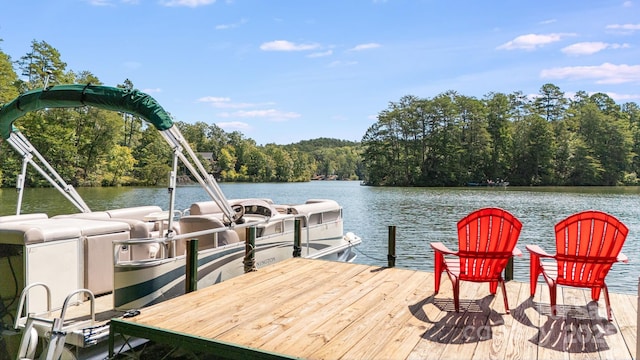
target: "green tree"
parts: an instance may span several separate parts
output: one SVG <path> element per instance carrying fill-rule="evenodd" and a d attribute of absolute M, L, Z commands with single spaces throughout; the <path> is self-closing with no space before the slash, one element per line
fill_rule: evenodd
<path fill-rule="evenodd" d="M 458 175 L 457 183 L 468 183 L 466 182 L 488 179 L 491 166 L 489 162 L 492 147 L 491 140 L 491 135 L 488 130 L 486 107 L 482 102 L 474 98 L 463 96 L 456 96 L 455 101 L 459 116 L 460 132 L 460 145 L 462 153 L 461 159 L 465 172 Z"/>
<path fill-rule="evenodd" d="M 511 125 L 511 105 L 508 95 L 501 93 L 490 93 L 485 98 L 485 102 L 487 109 L 487 130 L 490 136 L 491 149 L 487 175 L 491 179 L 507 179 L 510 171 L 511 156 L 513 152 L 513 139 Z"/>
<path fill-rule="evenodd" d="M 153 186 L 167 182 L 171 168 L 171 150 L 167 144 L 155 128 L 148 126 L 143 131 L 141 141 L 141 145 L 133 151 L 134 157 L 137 161 L 134 171 L 135 176 L 143 185 L 153 185 Z"/>
<path fill-rule="evenodd" d="M 20 82 L 21 91 L 29 90 L 42 87 L 47 83 L 48 86 L 59 84 L 69 83 L 73 75 L 65 73 L 67 64 L 61 60 L 61 56 L 58 50 L 46 42 L 33 40 L 31 44 L 30 51 L 19 59 L 17 63 L 22 75 L 27 80 Z"/>
<path fill-rule="evenodd" d="M 15 85 L 18 79 L 17 75 L 14 70 L 11 63 L 11 58 L 5 53 L 0 50 L 0 104 L 6 103 L 12 100 L 18 96 L 18 90 Z"/>
<path fill-rule="evenodd" d="M 115 144 L 107 156 L 105 169 L 109 172 L 105 178 L 105 183 L 110 186 L 115 186 L 123 184 L 123 178 L 133 170 L 137 160 L 133 157 L 131 149 L 128 147 Z"/>
<path fill-rule="evenodd" d="M 140 141 L 143 125 L 144 120 L 139 117 L 126 113 L 122 113 L 121 115 L 124 123 L 123 128 L 123 138 L 119 145 L 128 147 L 133 148 L 137 147 L 140 143 Z M 116 86 L 119 88 L 130 90 L 128 91 L 134 90 L 134 85 L 132 81 L 128 79 L 125 79 L 124 83 Z"/>
<path fill-rule="evenodd" d="M 292 181 L 294 168 L 293 164 L 293 160 L 290 156 L 288 152 L 282 147 L 274 144 L 267 144 L 264 149 L 265 155 L 273 161 L 274 165 L 273 173 L 272 178 L 268 181 L 287 182 Z"/>
<path fill-rule="evenodd" d="M 552 84 L 544 84 L 539 91 L 539 96 L 535 99 L 533 105 L 536 111 L 536 113 L 543 117 L 547 121 L 552 122 L 561 120 L 564 116 L 564 114 L 568 102 L 560 88 Z"/>

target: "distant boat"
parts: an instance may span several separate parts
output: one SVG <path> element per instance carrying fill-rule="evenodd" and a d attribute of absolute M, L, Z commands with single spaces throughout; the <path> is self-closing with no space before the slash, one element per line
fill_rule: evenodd
<path fill-rule="evenodd" d="M 509 182 L 505 181 L 492 181 L 488 180 L 490 181 L 480 182 L 469 182 L 468 181 L 467 186 L 472 187 L 505 187 L 509 185 Z"/>

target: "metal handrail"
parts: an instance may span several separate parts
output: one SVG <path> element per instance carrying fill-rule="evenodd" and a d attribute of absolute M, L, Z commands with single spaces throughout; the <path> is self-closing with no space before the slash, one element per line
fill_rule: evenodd
<path fill-rule="evenodd" d="M 15 319 L 14 328 L 16 330 L 18 330 L 20 318 L 21 320 L 22 318 L 21 316 L 24 305 L 25 300 L 28 293 L 31 289 L 37 286 L 41 286 L 45 288 L 47 295 L 47 315 L 51 315 L 51 292 L 49 287 L 45 284 L 40 282 L 36 282 L 29 285 L 25 287 L 22 291 L 18 308 Z"/>
<path fill-rule="evenodd" d="M 78 289 L 68 294 L 66 297 L 62 308 L 60 318 L 62 322 L 64 322 L 65 314 L 71 298 L 76 295 L 81 293 L 85 293 L 89 294 L 90 299 L 91 303 L 90 309 L 91 317 L 91 325 L 93 326 L 95 323 L 95 297 L 92 291 L 88 289 Z"/>
<path fill-rule="evenodd" d="M 249 222 L 241 224 L 232 224 L 231 226 L 204 230 L 182 234 L 176 234 L 170 233 L 163 237 L 115 240 L 111 241 L 114 247 L 114 264 L 120 264 L 119 256 L 120 248 L 122 246 L 140 245 L 143 244 L 156 243 L 161 245 L 161 249 L 175 241 L 184 239 L 188 240 L 202 236 L 219 233 L 226 231 L 251 227 L 272 222 L 274 218 L 266 218 L 262 220 Z M 309 220 L 311 216 L 325 213 L 323 211 L 311 212 L 305 214 L 282 214 L 276 221 L 283 222 L 290 219 L 304 219 L 306 227 L 306 255 L 310 255 L 310 249 L 311 245 Z M 143 263 L 147 264 L 151 261 L 161 261 L 170 258 L 164 255 L 162 258 L 156 259 L 135 260 L 127 263 L 129 265 L 139 263 Z M 340 217 L 331 222 L 336 222 L 342 218 L 342 210 L 340 207 Z M 322 222 L 321 225 L 326 223 Z"/>

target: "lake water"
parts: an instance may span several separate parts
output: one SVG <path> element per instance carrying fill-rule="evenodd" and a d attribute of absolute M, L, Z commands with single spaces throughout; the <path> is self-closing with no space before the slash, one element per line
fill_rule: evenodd
<path fill-rule="evenodd" d="M 524 244 L 538 244 L 549 252 L 555 252 L 553 225 L 572 213 L 589 209 L 596 209 L 612 213 L 631 229 L 623 250 L 630 259 L 629 264 L 615 264 L 607 278 L 610 291 L 636 294 L 640 267 L 640 187 L 604 188 L 600 187 L 554 188 L 511 187 L 505 188 L 385 188 L 360 186 L 358 182 L 326 181 L 315 181 L 306 183 L 220 184 L 227 198 L 259 197 L 272 199 L 277 203 L 299 203 L 311 198 L 329 198 L 338 201 L 344 207 L 345 231 L 352 231 L 363 238 L 363 244 L 358 247 L 359 255 L 355 262 L 372 265 L 386 266 L 388 228 L 391 224 L 397 227 L 397 255 L 396 266 L 400 267 L 433 271 L 433 254 L 429 246 L 430 242 L 439 241 L 457 250 L 456 222 L 470 212 L 480 207 L 493 206 L 504 208 L 519 218 L 523 225 L 518 247 L 523 251 L 524 256 L 515 260 L 515 280 L 528 282 L 529 260 Z M 123 188 L 82 188 L 78 190 L 92 210 L 153 204 L 168 209 L 168 196 L 166 188 Z M 53 189 L 26 189 L 22 213 L 45 212 L 52 215 L 77 211 Z M 178 209 L 186 209 L 192 202 L 208 200 L 206 193 L 198 187 L 182 187 L 177 189 L 176 204 Z M 15 214 L 16 190 L 0 188 L 0 215 Z"/>

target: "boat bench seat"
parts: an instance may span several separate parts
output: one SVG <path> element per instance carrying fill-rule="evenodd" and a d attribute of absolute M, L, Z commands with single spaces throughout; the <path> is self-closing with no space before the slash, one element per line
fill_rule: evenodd
<path fill-rule="evenodd" d="M 4 216 L 0 216 L 0 223 L 31 220 L 38 219 L 45 219 L 49 216 L 45 213 L 34 213 L 32 214 L 8 215 Z"/>
<path fill-rule="evenodd" d="M 222 213 L 222 211 L 218 205 L 213 201 L 206 201 L 204 202 L 197 202 L 190 205 L 189 212 L 190 215 L 201 215 L 217 213 Z"/>
<path fill-rule="evenodd" d="M 108 212 L 102 211 L 95 212 L 57 215 L 52 218 L 66 218 L 89 219 L 108 221 L 124 222 L 129 224 L 130 238 L 148 238 L 154 236 L 154 223 L 132 218 L 119 218 L 111 217 Z"/>
<path fill-rule="evenodd" d="M 83 249 L 83 259 L 77 259 L 83 263 L 78 265 L 84 270 L 84 287 L 98 294 L 110 292 L 113 288 L 113 257 L 112 240 L 128 240 L 130 228 L 126 222 L 106 221 L 99 219 L 89 219 L 69 217 L 56 217 L 50 218 L 5 223 L 0 231 L 0 236 L 5 244 L 15 244 L 29 246 L 35 246 L 42 243 L 51 243 L 63 240 L 78 240 L 78 246 Z"/>
<path fill-rule="evenodd" d="M 204 215 L 218 213 L 218 214 L 224 212 L 220 208 L 215 201 L 206 201 L 202 202 L 197 202 L 192 204 L 189 208 L 189 215 Z M 264 198 L 266 199 L 236 199 L 228 200 L 230 205 L 239 204 L 248 204 L 257 203 L 265 206 L 270 207 L 274 205 L 273 200 Z"/>
<path fill-rule="evenodd" d="M 325 223 L 338 220 L 341 216 L 341 209 L 339 204 L 335 200 L 311 199 L 304 204 L 290 206 L 287 211 L 289 214 L 298 215 L 303 215 L 309 226 Z"/>
<path fill-rule="evenodd" d="M 220 215 L 188 215 L 182 217 L 179 222 L 181 234 L 187 234 L 192 232 L 203 231 L 212 229 L 225 228 L 224 225 L 218 217 Z M 199 250 L 212 248 L 238 242 L 240 241 L 237 233 L 233 229 L 220 232 L 193 237 L 198 239 L 198 246 Z M 176 255 L 182 255 L 186 250 L 186 240 L 176 240 Z"/>
<path fill-rule="evenodd" d="M 159 230 L 159 223 L 152 221 L 148 221 L 144 218 L 147 216 L 154 213 L 158 213 L 162 212 L 162 208 L 158 206 L 140 206 L 136 207 L 124 208 L 110 210 L 106 211 L 112 219 L 129 219 L 142 221 L 148 227 L 150 232 Z"/>
<path fill-rule="evenodd" d="M 155 237 L 159 235 L 153 232 L 158 230 L 158 224 L 153 221 L 148 221 L 144 218 L 148 215 L 153 213 L 162 212 L 162 209 L 158 206 L 140 206 L 138 207 L 124 208 L 105 211 L 97 211 L 85 213 L 77 213 L 53 216 L 57 218 L 71 217 L 89 219 L 112 220 L 129 223 L 131 227 L 131 238 L 144 238 Z"/>
<path fill-rule="evenodd" d="M 28 245 L 54 241 L 80 238 L 81 234 L 80 228 L 68 222 L 58 222 L 57 219 L 41 218 L 43 219 L 31 219 L 24 221 L 13 221 L 4 223 L 0 231 L 0 235 L 3 244 L 24 245 Z"/>

